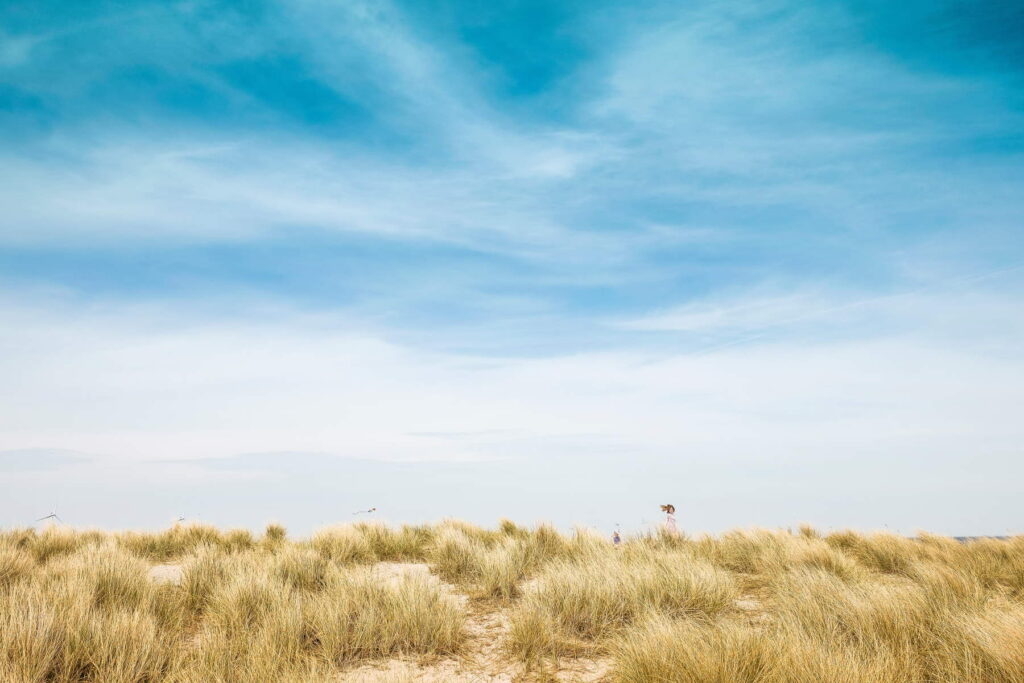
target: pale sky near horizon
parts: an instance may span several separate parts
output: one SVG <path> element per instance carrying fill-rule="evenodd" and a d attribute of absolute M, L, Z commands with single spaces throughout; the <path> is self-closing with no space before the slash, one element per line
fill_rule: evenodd
<path fill-rule="evenodd" d="M 53 511 L 75 526 L 155 528 L 178 517 L 253 528 L 275 519 L 301 534 L 374 506 L 392 523 L 456 517 L 491 525 L 499 518 L 639 530 L 657 521 L 659 503 L 672 502 L 688 531 L 796 524 L 973 535 L 1024 531 L 1024 10 L 995 1 L 686 2 L 214 1 L 5 3 L 0 18 L 0 526 L 24 525 Z"/>

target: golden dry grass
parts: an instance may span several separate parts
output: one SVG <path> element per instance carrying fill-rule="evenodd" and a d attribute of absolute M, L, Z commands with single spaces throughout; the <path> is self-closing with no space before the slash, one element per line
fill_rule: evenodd
<path fill-rule="evenodd" d="M 289 539 L 283 526 L 270 525 L 263 534 L 188 525 L 157 533 L 107 533 L 51 527 L 41 531 L 17 529 L 0 532 L 0 681 L 66 683 L 85 681 L 142 682 L 373 680 L 372 667 L 397 659 L 402 680 L 567 680 L 570 671 L 592 671 L 587 680 L 764 682 L 963 681 L 1024 683 L 1024 537 L 960 542 L 926 533 L 913 540 L 893 535 L 747 530 L 700 538 L 656 534 L 627 539 L 619 548 L 583 530 L 566 536 L 547 526 L 526 528 L 504 521 L 494 530 L 449 520 L 436 525 L 395 528 L 369 523 L 326 528 L 307 540 Z M 153 580 L 153 566 L 172 564 L 174 581 Z M 423 569 L 409 574 L 377 571 L 395 566 Z"/>

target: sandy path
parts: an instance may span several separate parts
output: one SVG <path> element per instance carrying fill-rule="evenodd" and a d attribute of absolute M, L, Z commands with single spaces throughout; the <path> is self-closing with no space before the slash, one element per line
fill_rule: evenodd
<path fill-rule="evenodd" d="M 395 580 L 404 575 L 429 575 L 448 593 L 457 599 L 467 610 L 466 628 L 467 638 L 462 656 L 420 661 L 396 660 L 366 664 L 342 674 L 340 680 L 352 683 L 403 683 L 408 682 L 439 683 L 443 681 L 457 683 L 521 683 L 538 678 L 525 673 L 521 665 L 509 659 L 503 651 L 503 641 L 510 625 L 507 608 L 473 602 L 454 585 L 444 582 L 430 573 L 428 565 L 413 563 L 378 563 L 372 570 L 383 578 Z M 607 662 L 594 660 L 576 659 L 559 661 L 559 671 L 546 674 L 542 680 L 571 681 L 581 683 L 596 683 L 607 678 L 609 667 Z"/>
<path fill-rule="evenodd" d="M 341 675 L 340 680 L 356 683 L 374 683 L 415 681 L 428 683 L 446 681 L 458 683 L 511 683 L 521 679 L 508 671 L 511 663 L 500 661 L 500 641 L 508 626 L 508 617 L 502 610 L 489 612 L 475 610 L 468 597 L 454 586 L 433 575 L 426 564 L 385 562 L 374 565 L 372 571 L 384 580 L 399 580 L 404 576 L 428 576 L 467 609 L 467 639 L 462 657 L 449 657 L 432 660 L 394 660 L 364 664 Z"/>
<path fill-rule="evenodd" d="M 372 566 L 371 571 L 383 581 L 398 581 L 407 576 L 420 576 L 437 583 L 442 590 L 452 596 L 467 612 L 466 625 L 467 639 L 461 656 L 455 657 L 390 660 L 365 663 L 340 674 L 336 680 L 352 683 L 522 683 L 539 678 L 526 674 L 521 665 L 509 659 L 501 648 L 510 624 L 507 608 L 474 602 L 455 586 L 432 574 L 427 564 L 384 562 Z M 609 667 L 607 662 L 599 660 L 573 659 L 560 661 L 558 671 L 546 673 L 542 679 L 582 683 L 597 683 L 607 677 Z M 150 568 L 149 575 L 154 581 L 180 584 L 183 568 L 178 564 L 158 564 Z"/>

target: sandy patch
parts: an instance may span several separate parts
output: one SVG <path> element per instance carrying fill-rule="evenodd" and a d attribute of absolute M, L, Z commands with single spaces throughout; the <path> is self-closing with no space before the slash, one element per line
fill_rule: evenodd
<path fill-rule="evenodd" d="M 454 586 L 440 581 L 440 579 L 431 573 L 429 568 L 426 564 L 418 563 L 384 562 L 380 562 L 373 565 L 370 569 L 372 576 L 388 582 L 398 582 L 407 577 L 417 577 L 430 579 L 442 585 L 446 588 L 454 590 Z"/>
<path fill-rule="evenodd" d="M 148 574 L 151 579 L 157 582 L 164 583 L 172 583 L 176 585 L 180 584 L 182 577 L 183 570 L 182 565 L 176 564 L 161 564 L 151 567 Z"/>
<path fill-rule="evenodd" d="M 743 611 L 757 611 L 761 609 L 761 605 L 760 602 L 752 598 L 741 598 L 734 601 L 734 606 Z"/>
<path fill-rule="evenodd" d="M 767 611 L 763 602 L 755 597 L 747 595 L 740 598 L 734 601 L 734 605 L 742 614 L 745 617 L 748 624 L 755 626 L 762 624 L 771 618 Z"/>

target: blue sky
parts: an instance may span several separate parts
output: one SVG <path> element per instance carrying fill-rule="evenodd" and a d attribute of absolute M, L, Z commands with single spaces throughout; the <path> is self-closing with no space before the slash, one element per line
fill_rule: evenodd
<path fill-rule="evenodd" d="M 0 523 L 17 524 L 59 508 L 80 525 L 155 526 L 184 513 L 221 524 L 258 525 L 272 517 L 306 530 L 375 504 L 392 521 L 463 517 L 487 523 L 498 517 L 640 528 L 670 499 L 690 529 L 797 524 L 1004 534 L 1024 510 L 1011 483 L 1023 476 L 1024 345 L 1024 14 L 1010 2 L 701 3 L 195 2 L 36 2 L 0 7 L 0 475 L 15 492 L 0 512 Z"/>

